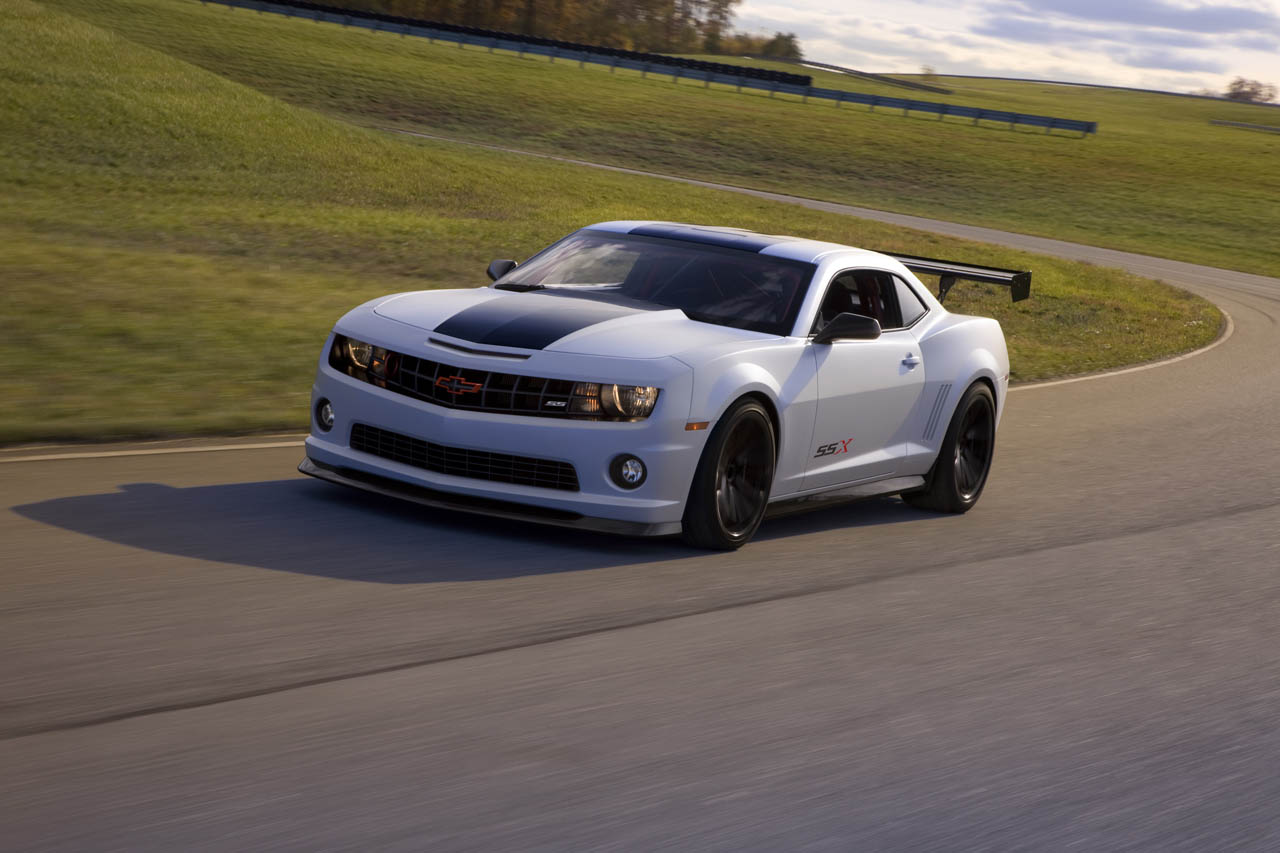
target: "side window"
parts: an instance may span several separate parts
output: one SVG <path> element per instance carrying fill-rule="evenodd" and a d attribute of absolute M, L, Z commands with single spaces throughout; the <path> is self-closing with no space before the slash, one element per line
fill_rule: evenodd
<path fill-rule="evenodd" d="M 921 317 L 927 310 L 919 298 L 906 282 L 894 275 L 893 279 L 903 327 L 909 326 Z"/>
<path fill-rule="evenodd" d="M 816 333 L 838 314 L 847 312 L 875 318 L 884 329 L 899 328 L 904 325 L 898 307 L 895 277 L 887 273 L 871 270 L 853 270 L 839 273 L 833 278 L 821 303 L 811 333 Z"/>

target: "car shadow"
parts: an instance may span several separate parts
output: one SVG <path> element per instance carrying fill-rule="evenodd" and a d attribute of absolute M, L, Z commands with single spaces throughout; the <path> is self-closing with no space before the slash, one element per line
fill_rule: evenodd
<path fill-rule="evenodd" d="M 393 584 L 480 581 L 704 557 L 707 553 L 689 548 L 675 538 L 652 539 L 614 536 L 424 507 L 395 499 L 300 478 L 286 480 L 181 488 L 153 483 L 126 484 L 111 493 L 60 498 L 13 507 L 13 511 L 26 519 L 126 546 L 179 556 L 331 578 Z M 769 540 L 846 527 L 920 521 L 927 516 L 894 500 L 878 499 L 765 521 L 756 540 Z"/>

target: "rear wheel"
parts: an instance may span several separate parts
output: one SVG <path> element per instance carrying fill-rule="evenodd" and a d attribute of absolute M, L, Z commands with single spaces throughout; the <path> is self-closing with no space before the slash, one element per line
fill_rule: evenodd
<path fill-rule="evenodd" d="M 937 459 L 927 477 L 923 490 L 901 494 L 902 499 L 912 506 L 941 512 L 964 513 L 975 505 L 984 487 L 993 457 L 995 432 L 995 404 L 991 389 L 980 381 L 969 388 L 958 405 L 949 426 Z"/>
<path fill-rule="evenodd" d="M 683 520 L 683 539 L 695 547 L 723 550 L 735 549 L 746 543 L 755 532 L 764 516 L 773 479 L 776 453 L 776 439 L 772 422 L 764 407 L 756 400 L 746 399 L 739 402 L 722 417 L 710 435 L 694 474 Z"/>

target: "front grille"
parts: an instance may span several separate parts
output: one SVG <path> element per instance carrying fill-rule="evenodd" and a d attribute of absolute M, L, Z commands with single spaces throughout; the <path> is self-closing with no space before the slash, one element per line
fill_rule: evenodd
<path fill-rule="evenodd" d="M 575 383 L 567 380 L 558 380 L 457 367 L 401 353 L 397 371 L 387 379 L 387 388 L 448 407 L 481 411 L 564 417 L 569 414 Z"/>
<path fill-rule="evenodd" d="M 446 446 L 356 422 L 352 427 L 350 445 L 352 449 L 429 471 L 461 477 L 578 492 L 580 486 L 573 464 L 538 458 Z"/>
<path fill-rule="evenodd" d="M 552 379 L 461 367 L 395 352 L 388 352 L 386 379 L 351 368 L 342 358 L 338 346 L 330 354 L 330 364 L 336 369 L 400 394 L 446 407 L 471 411 L 592 420 L 610 419 L 602 410 L 599 398 L 600 384 Z"/>

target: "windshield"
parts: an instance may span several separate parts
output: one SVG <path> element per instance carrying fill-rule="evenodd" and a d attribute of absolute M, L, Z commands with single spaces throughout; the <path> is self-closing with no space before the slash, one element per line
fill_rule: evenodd
<path fill-rule="evenodd" d="M 497 281 L 496 288 L 522 290 L 552 288 L 572 289 L 574 294 L 620 303 L 636 303 L 680 309 L 694 320 L 781 335 L 790 334 L 799 306 L 815 267 L 810 264 L 746 251 L 677 240 L 584 230 L 563 239 Z"/>

